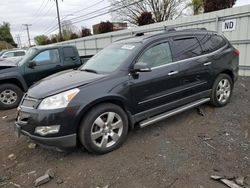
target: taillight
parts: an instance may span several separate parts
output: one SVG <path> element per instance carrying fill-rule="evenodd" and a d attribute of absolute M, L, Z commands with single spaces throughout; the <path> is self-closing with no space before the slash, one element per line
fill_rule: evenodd
<path fill-rule="evenodd" d="M 236 48 L 233 52 L 234 54 L 239 55 L 240 55 L 240 51 L 237 49 Z"/>

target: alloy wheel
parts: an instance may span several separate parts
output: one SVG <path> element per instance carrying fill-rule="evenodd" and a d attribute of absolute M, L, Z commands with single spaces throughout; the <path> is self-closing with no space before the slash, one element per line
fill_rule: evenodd
<path fill-rule="evenodd" d="M 219 102 L 222 103 L 226 103 L 229 98 L 230 98 L 231 90 L 231 85 L 229 80 L 227 79 L 222 79 L 219 83 L 216 90 L 216 96 Z"/>
<path fill-rule="evenodd" d="M 91 139 L 94 144 L 98 147 L 103 148 L 107 148 L 112 146 L 117 143 L 121 136 L 123 131 L 123 122 L 121 118 L 117 113 L 113 112 L 105 112 L 96 118 L 96 119 L 92 125 L 91 130 Z"/>
<path fill-rule="evenodd" d="M 11 105 L 15 103 L 17 99 L 17 93 L 12 90 L 5 90 L 1 92 L 0 96 L 0 100 L 3 104 L 7 105 Z"/>

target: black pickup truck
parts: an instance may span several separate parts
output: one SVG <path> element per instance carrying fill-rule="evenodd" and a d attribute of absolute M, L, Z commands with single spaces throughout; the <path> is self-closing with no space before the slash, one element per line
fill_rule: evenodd
<path fill-rule="evenodd" d="M 11 61 L 4 62 L 0 62 L 0 109 L 9 109 L 17 107 L 23 95 L 31 85 L 40 80 L 44 78 L 57 72 L 62 71 L 67 69 L 71 69 L 79 67 L 82 63 L 79 55 L 77 50 L 75 46 L 52 46 L 34 47 L 29 49 L 27 53 L 21 61 L 15 62 L 9 62 Z"/>

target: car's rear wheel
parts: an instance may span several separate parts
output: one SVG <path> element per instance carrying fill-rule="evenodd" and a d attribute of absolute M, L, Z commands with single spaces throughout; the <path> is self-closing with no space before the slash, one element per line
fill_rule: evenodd
<path fill-rule="evenodd" d="M 13 84 L 4 84 L 0 85 L 0 109 L 4 109 L 3 110 L 15 108 L 18 106 L 22 98 L 23 94 L 22 90 L 17 86 Z"/>
<path fill-rule="evenodd" d="M 231 100 L 233 86 L 233 82 L 230 76 L 226 74 L 220 74 L 216 79 L 213 86 L 211 94 L 211 103 L 215 106 L 220 107 L 225 106 L 228 102 L 229 104 L 230 98 Z"/>
<path fill-rule="evenodd" d="M 128 130 L 128 119 L 126 114 L 123 109 L 116 105 L 110 103 L 106 103 L 97 106 L 91 109 L 82 121 L 79 131 L 79 137 L 80 141 L 85 148 L 92 153 L 101 154 L 107 153 L 116 149 L 120 147 L 125 140 Z"/>

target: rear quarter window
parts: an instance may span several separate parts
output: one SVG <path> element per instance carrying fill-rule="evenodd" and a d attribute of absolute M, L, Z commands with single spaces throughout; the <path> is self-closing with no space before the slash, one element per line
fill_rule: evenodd
<path fill-rule="evenodd" d="M 225 45 L 226 43 L 225 39 L 218 35 L 202 35 L 198 37 L 200 38 L 199 39 L 204 48 L 204 53 L 210 53 L 219 49 Z"/>

